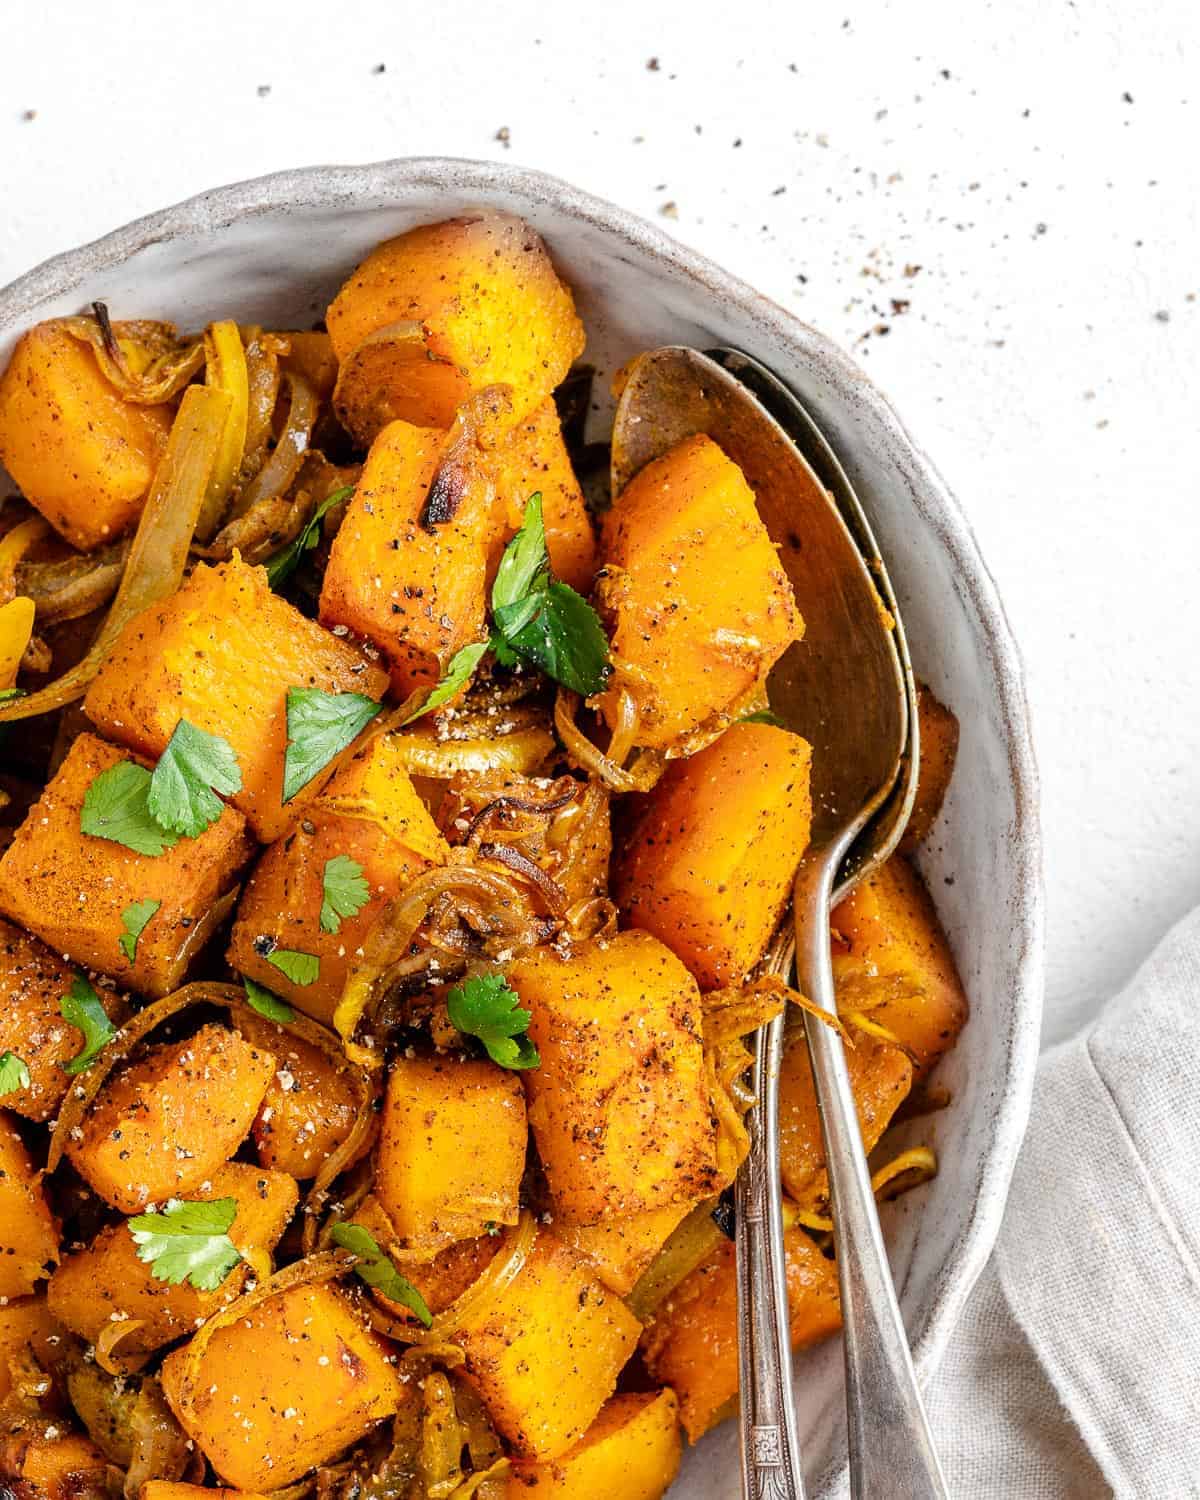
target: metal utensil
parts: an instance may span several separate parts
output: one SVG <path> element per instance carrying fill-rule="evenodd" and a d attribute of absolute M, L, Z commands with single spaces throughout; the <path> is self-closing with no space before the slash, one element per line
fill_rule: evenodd
<path fill-rule="evenodd" d="M 695 432 L 708 433 L 743 469 L 794 589 L 807 631 L 771 674 L 771 707 L 814 745 L 812 842 L 797 876 L 794 900 L 800 987 L 822 1007 L 835 1011 L 829 953 L 829 915 L 836 885 L 842 895 L 895 847 L 911 806 L 916 750 L 911 671 L 886 577 L 870 529 L 839 464 L 795 398 L 766 371 L 735 351 L 716 351 L 713 359 L 692 349 L 668 347 L 642 356 L 629 366 L 614 425 L 612 462 L 614 494 L 645 464 Z M 844 1317 L 851 1481 L 856 1496 L 934 1497 L 946 1494 L 918 1392 L 884 1250 L 840 1040 L 831 1027 L 804 1018 L 819 1101 L 836 1231 Z M 738 1262 L 743 1486 L 747 1496 L 803 1497 L 803 1485 L 791 1390 L 791 1362 L 778 1170 L 777 1089 L 783 1038 L 782 1017 L 756 1035 L 753 1082 L 758 1102 L 748 1116 L 752 1150 L 738 1182 Z M 845 517 L 793 439 L 797 434 L 819 461 L 827 484 L 842 491 Z M 784 939 L 771 958 L 777 970 L 790 968 L 790 946 Z"/>

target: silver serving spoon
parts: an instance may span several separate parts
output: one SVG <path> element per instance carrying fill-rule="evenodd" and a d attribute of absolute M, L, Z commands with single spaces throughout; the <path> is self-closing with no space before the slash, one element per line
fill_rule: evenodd
<path fill-rule="evenodd" d="M 688 436 L 706 432 L 742 467 L 796 594 L 807 631 L 771 674 L 772 710 L 813 744 L 813 826 L 794 889 L 798 983 L 810 999 L 835 1013 L 828 922 L 836 888 L 839 897 L 892 852 L 911 808 L 917 751 L 912 679 L 890 588 L 865 517 L 829 448 L 795 398 L 766 371 L 735 351 L 714 351 L 715 359 L 686 348 L 664 348 L 642 356 L 629 366 L 614 425 L 612 460 L 614 494 L 645 464 Z M 831 1027 L 804 1017 L 820 1109 L 835 1226 L 844 1321 L 851 1482 L 854 1496 L 930 1500 L 946 1493 L 926 1421 L 888 1267 L 840 1039 Z M 755 1037 L 754 1089 L 758 1100 L 748 1116 L 752 1150 L 737 1183 L 742 1462 L 744 1495 L 800 1500 L 804 1492 L 793 1402 L 778 1162 L 777 1092 L 784 1028 L 781 1017 Z M 790 434 L 800 435 L 850 512 L 842 514 Z M 770 958 L 777 971 L 791 969 L 792 947 L 785 936 Z"/>

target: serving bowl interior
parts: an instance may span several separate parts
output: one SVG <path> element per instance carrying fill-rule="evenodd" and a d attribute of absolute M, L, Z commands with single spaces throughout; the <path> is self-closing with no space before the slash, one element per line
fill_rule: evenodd
<path fill-rule="evenodd" d="M 624 211 L 531 170 L 447 159 L 407 159 L 363 167 L 313 167 L 221 188 L 155 214 L 43 264 L 0 293 L 0 365 L 20 332 L 42 318 L 79 312 L 99 298 L 118 317 L 164 317 L 190 328 L 222 315 L 282 328 L 312 326 L 355 263 L 376 243 L 418 222 L 489 207 L 517 212 L 539 229 L 576 293 L 601 398 L 614 371 L 635 352 L 663 343 L 737 346 L 763 362 L 795 390 L 831 438 L 870 516 L 895 586 L 918 674 L 957 715 L 962 726 L 959 756 L 949 796 L 918 859 L 952 943 L 971 1003 L 971 1021 L 938 1073 L 953 1097 L 948 1109 L 906 1125 L 912 1140 L 934 1143 L 941 1163 L 936 1179 L 884 1208 L 885 1232 L 919 1374 L 929 1376 L 994 1241 L 1028 1111 L 1040 1026 L 1043 916 L 1036 777 L 1020 661 L 991 579 L 956 502 L 885 399 L 837 347 L 732 276 Z M 795 1387 L 811 1491 L 829 1497 L 845 1487 L 840 1343 L 835 1340 L 798 1358 Z M 687 1455 L 676 1493 L 698 1500 L 737 1492 L 736 1427 L 727 1422 Z M 609 417 L 602 399 L 591 420 L 601 429 Z"/>

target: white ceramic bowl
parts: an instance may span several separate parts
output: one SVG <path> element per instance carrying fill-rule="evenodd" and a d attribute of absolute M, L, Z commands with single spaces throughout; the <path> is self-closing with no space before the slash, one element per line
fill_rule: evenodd
<path fill-rule="evenodd" d="M 936 1180 L 887 1208 L 884 1225 L 919 1372 L 930 1374 L 995 1239 L 1027 1114 L 1039 1039 L 1043 920 L 1037 782 L 1020 661 L 991 578 L 956 501 L 885 399 L 843 352 L 749 287 L 634 216 L 549 177 L 516 168 L 447 159 L 409 159 L 362 167 L 313 167 L 216 189 L 52 259 L 0 292 L 0 364 L 20 331 L 42 318 L 76 312 L 103 298 L 118 317 L 165 317 L 189 327 L 223 315 L 280 327 L 310 326 L 355 263 L 375 244 L 413 224 L 485 206 L 515 211 L 537 226 L 576 293 L 589 336 L 588 356 L 605 378 L 632 353 L 662 343 L 737 345 L 763 361 L 799 393 L 832 439 L 869 513 L 896 587 L 918 673 L 960 717 L 961 741 L 954 784 L 920 861 L 954 948 L 973 1008 L 970 1022 L 939 1076 L 954 1091 L 951 1108 L 908 1127 L 915 1138 L 933 1139 L 942 1165 Z M 840 1345 L 834 1341 L 799 1359 L 796 1384 L 811 1492 L 829 1497 L 845 1489 Z M 737 1493 L 736 1432 L 728 1422 L 688 1456 L 676 1492 L 693 1500 Z"/>

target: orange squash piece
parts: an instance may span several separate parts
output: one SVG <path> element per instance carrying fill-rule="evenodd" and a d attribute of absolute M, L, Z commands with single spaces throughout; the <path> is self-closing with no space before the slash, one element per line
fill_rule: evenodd
<path fill-rule="evenodd" d="M 779 1083 L 779 1117 L 781 1176 L 789 1196 L 801 1209 L 826 1215 L 828 1211 L 828 1183 L 825 1154 L 813 1081 L 803 1029 L 798 1026 L 788 1032 Z M 856 1031 L 845 1055 L 865 1152 L 870 1154 L 911 1088 L 913 1066 L 901 1048 Z"/>
<path fill-rule="evenodd" d="M 22 336 L 0 381 L 0 466 L 7 469 L 25 496 L 72 545 L 86 552 L 116 538 L 135 524 L 164 448 L 173 416 L 170 407 L 127 403 L 106 379 L 90 347 L 77 340 L 53 320 L 39 324 Z"/>
<path fill-rule="evenodd" d="M 238 1019 L 238 1028 L 249 1043 L 274 1055 L 277 1067 L 265 1093 L 251 1132 L 260 1165 L 303 1181 L 314 1177 L 327 1157 L 347 1138 L 357 1116 L 355 1093 L 347 1076 L 335 1068 L 321 1050 L 274 1021 L 248 1014 Z"/>
<path fill-rule="evenodd" d="M 918 685 L 917 707 L 920 745 L 917 786 L 912 810 L 900 847 L 902 853 L 912 852 L 928 836 L 938 816 L 952 777 L 959 740 L 959 725 L 956 717 L 923 683 Z"/>
<path fill-rule="evenodd" d="M 289 331 L 278 336 L 287 340 L 288 353 L 280 357 L 280 365 L 283 370 L 302 377 L 322 400 L 331 399 L 337 378 L 338 364 L 329 333 L 318 331 L 297 332 Z"/>
<path fill-rule="evenodd" d="M 422 872 L 443 861 L 447 848 L 405 770 L 400 744 L 394 736 L 374 736 L 335 773 L 323 793 L 306 807 L 304 821 L 263 853 L 241 899 L 229 953 L 231 965 L 323 1023 L 330 1023 L 350 970 L 360 958 L 367 935 L 390 901 Z M 335 933 L 320 927 L 326 862 L 341 857 L 351 858 L 360 866 L 371 896 L 356 915 L 342 918 Z M 319 973 L 310 985 L 296 984 L 268 959 L 272 945 L 318 957 Z"/>
<path fill-rule="evenodd" d="M 127 1223 L 121 1222 L 101 1230 L 91 1243 L 65 1257 L 51 1279 L 47 1293 L 49 1309 L 61 1324 L 93 1345 L 106 1325 L 136 1320 L 115 1351 L 117 1357 L 150 1352 L 193 1332 L 200 1322 L 241 1293 L 250 1271 L 245 1262 L 235 1267 L 215 1291 L 198 1290 L 187 1281 L 175 1285 L 154 1276 L 152 1267 L 141 1260 Z M 208 1201 L 231 1197 L 237 1200 L 237 1212 L 228 1234 L 242 1252 L 271 1252 L 295 1209 L 299 1194 L 293 1177 L 233 1161 L 218 1168 L 209 1179 L 188 1192 L 189 1201 Z"/>
<path fill-rule="evenodd" d="M 160 1373 L 164 1391 L 181 1424 L 226 1483 L 241 1491 L 272 1491 L 292 1483 L 320 1463 L 329 1461 L 398 1409 L 405 1387 L 381 1340 L 362 1325 L 346 1295 L 328 1284 L 296 1287 L 273 1296 L 212 1336 L 202 1355 L 190 1402 L 184 1401 L 182 1385 L 188 1353 L 186 1346 L 167 1356 Z"/>
<path fill-rule="evenodd" d="M 619 1495 L 621 1500 L 660 1500 L 677 1474 L 682 1455 L 676 1394 L 668 1390 L 621 1394 L 608 1401 L 579 1443 L 556 1461 L 540 1464 L 516 1463 L 510 1471 L 507 1500 L 608 1500 Z"/>
<path fill-rule="evenodd" d="M 220 899 L 230 891 L 253 846 L 241 814 L 230 806 L 196 839 L 183 838 L 158 856 L 142 854 L 116 842 L 81 832 L 80 817 L 86 791 L 100 774 L 127 758 L 124 752 L 86 732 L 77 737 L 59 769 L 25 819 L 0 862 L 0 911 L 41 937 L 53 950 L 146 994 L 159 997 L 178 987 L 190 962 L 224 914 Z M 131 904 L 146 899 L 161 903 L 137 939 L 133 963 L 119 945 L 125 930 L 121 912 Z"/>
<path fill-rule="evenodd" d="M 28 1348 L 43 1367 L 50 1363 L 56 1346 L 61 1342 L 61 1329 L 50 1313 L 45 1295 L 40 1295 L 0 1302 L 0 1403 L 7 1397 L 12 1387 L 11 1361 Z"/>
<path fill-rule="evenodd" d="M 557 408 L 552 398 L 541 403 L 513 428 L 506 440 L 490 456 L 490 466 L 505 521 L 505 541 L 522 526 L 526 504 L 534 493 L 541 494 L 544 531 L 553 574 L 586 596 L 591 591 L 596 565 L 596 540 L 592 521 L 563 439 Z"/>
<path fill-rule="evenodd" d="M 560 1457 L 581 1438 L 615 1388 L 617 1376 L 636 1346 L 640 1325 L 621 1300 L 601 1286 L 572 1252 L 548 1231 L 538 1230 L 532 1248 L 517 1275 L 498 1291 L 472 1302 L 455 1324 L 454 1340 L 465 1352 L 464 1374 L 480 1395 L 495 1426 L 518 1455 L 541 1460 Z"/>
<path fill-rule="evenodd" d="M 236 1490 L 227 1487 L 194 1485 L 188 1483 L 157 1480 L 146 1480 L 138 1492 L 138 1500 L 267 1500 L 267 1497 L 251 1492 Z"/>
<path fill-rule="evenodd" d="M 711 439 L 697 434 L 638 472 L 604 519 L 600 597 L 610 621 L 616 674 L 598 701 L 611 727 L 616 727 L 620 687 L 630 690 L 641 713 L 637 744 L 661 749 L 738 711 L 762 687 L 773 664 L 804 631 L 790 585 L 742 472 Z"/>
<path fill-rule="evenodd" d="M 286 696 L 290 686 L 382 698 L 387 675 L 346 642 L 331 635 L 269 589 L 264 569 L 246 565 L 236 556 L 218 567 L 198 566 L 180 591 L 135 617 L 123 631 L 85 698 L 85 712 L 104 735 L 152 759 L 162 754 L 180 718 L 227 741 L 237 755 L 243 789 L 230 798 L 262 841 L 269 842 L 284 832 L 323 783 L 320 774 L 284 806 L 282 796 L 286 742 Z"/>
<path fill-rule="evenodd" d="M 333 545 L 322 588 L 319 617 L 328 626 L 345 627 L 379 647 L 392 663 L 394 684 L 400 696 L 437 681 L 450 656 L 483 633 L 487 561 L 502 526 L 490 483 L 474 461 L 462 465 L 454 454 L 454 435 L 396 420 L 384 428 L 373 442 L 360 480 Z M 421 522 L 434 483 L 446 491 L 449 519 L 426 525 Z"/>
<path fill-rule="evenodd" d="M 888 1030 L 915 1060 L 914 1084 L 924 1078 L 940 1056 L 953 1045 L 967 1019 L 968 1005 L 946 937 L 921 879 L 903 857 L 893 857 L 866 879 L 832 912 L 832 924 L 836 937 L 832 963 L 839 1010 L 855 1009 L 867 1012 L 870 1020 Z"/>
<path fill-rule="evenodd" d="M 274 1057 L 223 1026 L 210 1023 L 186 1040 L 154 1046 L 113 1073 L 106 1081 L 65 1150 L 76 1169 L 99 1196 L 123 1213 L 134 1214 L 174 1196 L 185 1196 L 212 1178 L 248 1134 L 276 1065 Z"/>
<path fill-rule="evenodd" d="M 107 1494 L 110 1471 L 108 1461 L 98 1447 L 84 1434 L 70 1431 L 55 1422 L 44 1430 L 16 1423 L 0 1435 L 0 1473 L 19 1487 L 14 1492 L 41 1500 L 76 1500 L 82 1496 Z"/>
<path fill-rule="evenodd" d="M 584 349 L 584 333 L 569 290 L 558 277 L 543 240 L 528 224 L 508 214 L 488 213 L 417 227 L 376 247 L 349 278 L 327 310 L 327 325 L 336 356 L 344 367 L 363 343 L 386 328 L 390 359 L 375 367 L 370 386 L 374 421 L 390 416 L 429 427 L 448 428 L 458 407 L 474 392 L 499 383 L 513 388 L 513 420 L 519 420 L 549 395 Z M 355 412 L 347 412 L 343 400 L 339 414 L 356 429 Z"/>
<path fill-rule="evenodd" d="M 649 931 L 674 950 L 706 989 L 736 983 L 762 954 L 789 897 L 798 861 L 808 842 L 811 814 L 809 783 L 811 748 L 800 736 L 765 723 L 735 724 L 710 746 L 686 760 L 674 762 L 648 797 L 615 861 L 614 896 L 631 926 Z"/>
<path fill-rule="evenodd" d="M 735 1255 L 734 1243 L 723 1237 L 707 1258 L 670 1293 L 648 1323 L 641 1344 L 646 1367 L 655 1381 L 671 1387 L 678 1396 L 681 1422 L 693 1444 L 725 1414 L 739 1392 Z M 794 1228 L 785 1232 L 785 1256 L 792 1347 L 794 1351 L 820 1341 L 842 1326 L 836 1268 L 802 1229 Z"/>
<path fill-rule="evenodd" d="M 84 1045 L 83 1033 L 62 1018 L 61 1003 L 75 978 L 72 969 L 41 942 L 6 922 L 0 922 L 0 1054 L 8 1050 L 19 1056 L 29 1069 L 30 1086 L 4 1095 L 2 1105 L 40 1124 L 54 1116 L 70 1082 L 62 1066 L 81 1051 Z M 102 988 L 97 995 L 111 1018 L 117 1015 L 116 996 Z"/>
<path fill-rule="evenodd" d="M 684 1202 L 635 1214 L 607 1217 L 594 1224 L 556 1224 L 556 1233 L 584 1259 L 604 1285 L 621 1296 L 627 1295 L 689 1211 L 691 1204 Z"/>
<path fill-rule="evenodd" d="M 58 1229 L 47 1203 L 38 1172 L 11 1115 L 0 1110 L 0 1301 L 27 1296 L 41 1279 L 49 1275 L 58 1259 L 59 1245 Z"/>
<path fill-rule="evenodd" d="M 430 1059 L 399 1057 L 392 1065 L 388 1079 L 381 1134 L 376 1157 L 375 1192 L 393 1227 L 400 1248 L 426 1260 L 454 1241 L 478 1237 L 490 1225 L 511 1225 L 517 1222 L 519 1190 L 526 1158 L 527 1130 L 524 1094 L 519 1077 L 488 1061 L 441 1056 Z"/>
<path fill-rule="evenodd" d="M 541 1056 L 540 1066 L 524 1073 L 532 1128 L 558 1217 L 570 1223 L 595 1224 L 610 1215 L 626 1215 L 690 1203 L 717 1191 L 715 1133 L 703 1068 L 700 995 L 692 976 L 666 946 L 645 932 L 627 931 L 608 941 L 576 945 L 566 960 L 550 949 L 535 950 L 508 965 L 509 981 L 531 1014 L 529 1034 Z"/>

